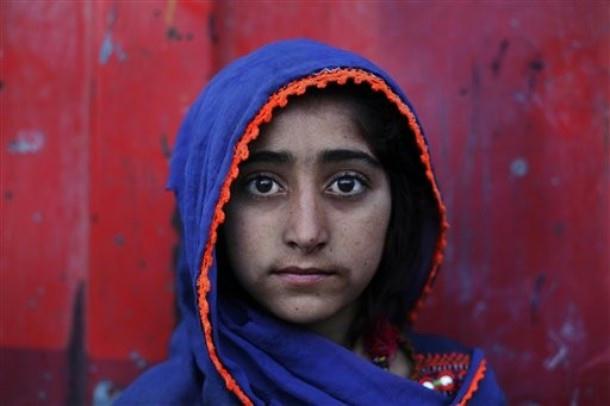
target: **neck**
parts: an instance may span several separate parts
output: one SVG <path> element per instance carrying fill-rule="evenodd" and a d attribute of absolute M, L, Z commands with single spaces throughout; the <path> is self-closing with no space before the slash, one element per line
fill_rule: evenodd
<path fill-rule="evenodd" d="M 357 303 L 352 303 L 339 311 L 330 317 L 326 319 L 307 324 L 306 327 L 310 330 L 338 344 L 351 349 L 351 344 L 348 339 L 348 333 L 350 326 L 354 319 L 358 308 Z"/>

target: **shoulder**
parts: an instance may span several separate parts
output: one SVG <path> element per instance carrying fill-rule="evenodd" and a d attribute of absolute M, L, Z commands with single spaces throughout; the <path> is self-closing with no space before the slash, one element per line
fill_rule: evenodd
<path fill-rule="evenodd" d="M 453 399 L 452 404 L 462 405 L 467 404 L 504 405 L 506 401 L 493 372 L 482 350 L 475 348 L 469 348 L 459 343 L 441 336 L 408 333 L 407 336 L 413 348 L 413 355 L 415 363 L 412 378 L 430 389 L 441 392 Z"/>

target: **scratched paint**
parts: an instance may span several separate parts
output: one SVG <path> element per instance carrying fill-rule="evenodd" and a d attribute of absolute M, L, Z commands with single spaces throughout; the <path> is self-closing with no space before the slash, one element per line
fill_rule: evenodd
<path fill-rule="evenodd" d="M 115 384 L 110 380 L 102 380 L 98 382 L 93 391 L 92 402 L 92 406 L 111 406 L 118 397 L 120 393 Z"/>
<path fill-rule="evenodd" d="M 517 158 L 511 162 L 510 169 L 511 174 L 515 176 L 516 177 L 523 177 L 528 174 L 529 166 L 527 160 L 523 158 Z"/>
<path fill-rule="evenodd" d="M 20 130 L 14 138 L 8 143 L 8 150 L 10 154 L 24 155 L 37 154 L 44 149 L 46 136 L 42 130 L 34 129 L 29 130 Z"/>
<path fill-rule="evenodd" d="M 107 64 L 113 54 L 115 55 L 119 62 L 123 62 L 127 59 L 127 55 L 119 43 L 115 42 L 113 39 L 112 33 L 108 32 L 104 37 L 100 49 L 98 59 L 100 64 Z"/>

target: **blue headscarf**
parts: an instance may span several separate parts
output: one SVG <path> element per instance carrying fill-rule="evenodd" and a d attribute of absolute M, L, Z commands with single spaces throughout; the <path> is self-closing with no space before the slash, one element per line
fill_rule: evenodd
<path fill-rule="evenodd" d="M 172 338 L 169 360 L 148 371 L 123 393 L 117 404 L 267 404 L 276 405 L 299 404 L 333 405 L 344 404 L 380 405 L 395 404 L 456 404 L 468 400 L 474 403 L 495 404 L 503 398 L 479 350 L 469 351 L 470 366 L 462 387 L 453 398 L 426 388 L 417 382 L 391 374 L 329 340 L 281 321 L 258 310 L 222 297 L 218 295 L 215 249 L 218 228 L 224 219 L 224 206 L 228 200 L 230 184 L 237 174 L 235 167 L 248 156 L 247 144 L 258 136 L 259 126 L 272 119 L 273 111 L 286 105 L 288 98 L 300 95 L 311 86 L 323 87 L 330 83 L 342 84 L 348 81 L 366 84 L 386 94 L 405 116 L 421 151 L 422 170 L 431 184 L 431 203 L 436 209 L 424 223 L 424 232 L 421 244 L 424 257 L 409 296 L 413 312 L 430 287 L 442 258 L 446 225 L 443 205 L 432 173 L 426 143 L 412 107 L 395 82 L 378 67 L 358 55 L 308 40 L 291 40 L 268 45 L 234 62 L 215 76 L 193 104 L 180 130 L 172 158 L 168 187 L 174 191 L 182 222 L 182 250 L 178 266 L 178 294 L 182 319 Z M 443 340 L 415 338 L 416 350 L 428 353 L 457 351 L 455 346 Z"/>

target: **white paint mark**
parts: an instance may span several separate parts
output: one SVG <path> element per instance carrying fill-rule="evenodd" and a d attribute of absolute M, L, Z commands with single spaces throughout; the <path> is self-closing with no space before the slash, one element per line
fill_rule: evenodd
<path fill-rule="evenodd" d="M 45 135 L 41 130 L 33 129 L 28 130 L 19 130 L 15 138 L 10 142 L 8 147 L 9 153 L 16 154 L 33 154 L 37 153 L 43 149 L 45 144 Z"/>
<path fill-rule="evenodd" d="M 528 172 L 529 168 L 527 161 L 523 158 L 517 158 L 511 163 L 510 168 L 510 170 L 513 175 L 517 177 L 521 177 L 525 176 Z"/>
<path fill-rule="evenodd" d="M 562 344 L 562 345 L 558 350 L 555 355 L 546 359 L 544 362 L 544 368 L 550 371 L 554 370 L 567 356 L 568 352 L 567 346 L 566 346 Z"/>
<path fill-rule="evenodd" d="M 107 33 L 104 38 L 104 39 L 100 48 L 99 57 L 99 62 L 102 64 L 106 64 L 112 54 L 114 46 L 113 45 L 111 33 Z"/>
<path fill-rule="evenodd" d="M 114 52 L 119 61 L 123 61 L 127 59 L 127 55 L 120 45 L 113 40 L 111 32 L 107 32 L 105 35 L 100 48 L 99 57 L 99 64 L 106 64 Z"/>
<path fill-rule="evenodd" d="M 582 341 L 586 338 L 586 329 L 581 319 L 578 314 L 578 311 L 576 307 L 573 303 L 569 303 L 568 306 L 567 313 L 559 331 L 560 338 L 564 341 L 573 344 Z"/>
<path fill-rule="evenodd" d="M 550 371 L 554 370 L 561 363 L 567 358 L 568 352 L 568 346 L 564 342 L 559 335 L 557 335 L 553 330 L 549 334 L 550 339 L 556 344 L 557 350 L 555 354 L 549 357 L 545 360 L 543 364 L 544 368 Z"/>
<path fill-rule="evenodd" d="M 101 380 L 95 387 L 93 393 L 93 406 L 111 406 L 118 397 L 120 393 L 115 386 L 112 381 L 108 380 Z"/>

